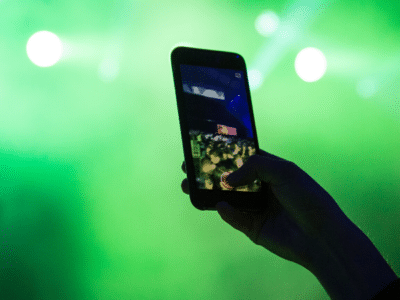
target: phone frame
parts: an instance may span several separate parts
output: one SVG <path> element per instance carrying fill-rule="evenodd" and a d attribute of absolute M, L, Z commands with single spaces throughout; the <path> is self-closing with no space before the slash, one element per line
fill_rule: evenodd
<path fill-rule="evenodd" d="M 253 133 L 256 154 L 260 154 L 258 141 L 251 100 L 246 65 L 243 57 L 237 53 L 186 47 L 181 46 L 174 49 L 171 53 L 171 59 L 178 111 L 185 160 L 191 200 L 192 204 L 199 210 L 216 210 L 216 202 L 225 201 L 238 208 L 244 211 L 257 211 L 264 210 L 266 206 L 266 194 L 267 188 L 266 183 L 261 181 L 261 187 L 259 191 L 255 192 L 225 191 L 221 190 L 210 190 L 197 188 L 194 164 L 192 155 L 187 117 L 187 112 L 185 102 L 180 65 L 191 65 L 196 66 L 237 70 L 243 72 L 247 99 Z"/>

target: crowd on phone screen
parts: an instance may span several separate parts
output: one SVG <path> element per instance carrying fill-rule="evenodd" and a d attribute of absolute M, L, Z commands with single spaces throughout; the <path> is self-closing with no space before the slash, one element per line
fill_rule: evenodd
<path fill-rule="evenodd" d="M 196 179 L 199 189 L 220 190 L 247 191 L 251 192 L 256 191 L 260 188 L 260 182 L 257 180 L 252 184 L 232 189 L 222 182 L 221 181 L 221 176 L 225 177 L 227 175 L 231 172 L 235 171 L 243 165 L 251 155 L 255 154 L 255 146 L 253 141 L 238 138 L 235 136 L 227 136 L 214 133 L 205 133 L 198 130 L 193 130 L 189 133 L 192 141 L 194 141 L 200 150 L 200 157 L 195 159 L 195 169 L 198 170 Z"/>

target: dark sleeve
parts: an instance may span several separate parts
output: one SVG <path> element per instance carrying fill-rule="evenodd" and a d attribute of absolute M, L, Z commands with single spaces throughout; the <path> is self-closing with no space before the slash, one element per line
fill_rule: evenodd
<path fill-rule="evenodd" d="M 397 278 L 397 279 L 391 282 L 385 289 L 381 291 L 372 298 L 370 299 L 373 300 L 389 300 L 400 299 L 400 278 Z"/>

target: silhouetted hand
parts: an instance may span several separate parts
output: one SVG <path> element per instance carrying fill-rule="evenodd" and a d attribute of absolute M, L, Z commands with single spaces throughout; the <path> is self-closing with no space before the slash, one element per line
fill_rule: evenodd
<path fill-rule="evenodd" d="M 298 166 L 293 163 L 268 153 L 260 149 L 261 155 L 252 155 L 241 168 L 228 176 L 227 181 L 233 187 L 246 185 L 252 183 L 257 178 L 269 184 L 270 192 L 265 199 L 268 203 L 268 209 L 261 213 L 253 213 L 243 212 L 231 206 L 225 202 L 218 202 L 217 210 L 223 220 L 236 229 L 247 235 L 254 243 L 262 246 L 281 257 L 310 269 L 312 262 L 312 254 L 321 239 L 335 224 L 339 215 L 345 216 L 344 214 L 331 196 Z M 189 194 L 188 182 L 185 178 L 181 186 L 184 193 Z M 186 174 L 185 161 L 181 167 Z"/>
<path fill-rule="evenodd" d="M 301 169 L 293 163 L 260 150 L 261 155 L 252 155 L 240 169 L 230 174 L 227 178 L 228 184 L 234 187 L 250 184 L 256 179 L 266 182 L 269 187 L 269 192 L 265 196 L 267 207 L 264 212 L 255 213 L 243 212 L 222 201 L 217 204 L 217 209 L 222 219 L 233 227 L 247 235 L 254 243 L 262 246 L 281 257 L 301 265 L 314 274 L 332 299 L 339 300 L 370 299 L 390 284 L 395 282 L 397 276 L 370 240 L 344 213 L 329 194 Z M 182 183 L 182 191 L 189 193 L 187 178 Z M 399 282 L 397 288 L 391 299 L 398 298 Z M 186 172 L 184 163 L 181 168 Z"/>

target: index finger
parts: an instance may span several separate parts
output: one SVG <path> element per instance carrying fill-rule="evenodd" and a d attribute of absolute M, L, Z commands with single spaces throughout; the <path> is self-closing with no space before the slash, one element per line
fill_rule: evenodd
<path fill-rule="evenodd" d="M 257 179 L 259 179 L 272 185 L 279 185 L 284 184 L 293 177 L 297 176 L 297 166 L 291 162 L 265 152 L 261 155 L 254 155 L 250 156 L 246 163 L 243 164 L 239 169 L 228 176 L 227 181 L 235 186 L 241 186 L 250 184 Z"/>
<path fill-rule="evenodd" d="M 261 149 L 259 149 L 261 157 L 262 156 L 264 156 L 269 158 L 272 159 L 284 161 L 288 161 L 282 158 L 267 152 Z"/>

